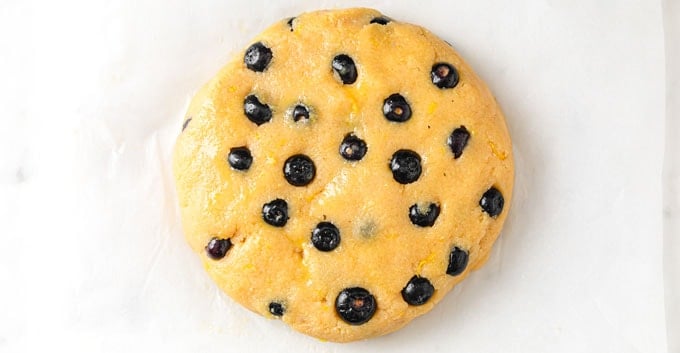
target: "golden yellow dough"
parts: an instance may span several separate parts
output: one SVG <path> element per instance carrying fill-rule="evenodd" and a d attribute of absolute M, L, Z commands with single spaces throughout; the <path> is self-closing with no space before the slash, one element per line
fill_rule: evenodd
<path fill-rule="evenodd" d="M 511 143 L 501 111 L 484 83 L 449 45 L 421 27 L 392 20 L 386 24 L 369 22 L 382 14 L 372 9 L 348 9 L 303 13 L 289 24 L 287 19 L 273 25 L 250 43 L 260 42 L 271 50 L 272 58 L 265 70 L 257 72 L 245 66 L 245 49 L 204 86 L 191 103 L 186 119 L 190 119 L 177 141 L 174 157 L 176 184 L 186 239 L 203 261 L 206 269 L 221 289 L 250 310 L 270 318 L 279 318 L 296 330 L 323 340 L 345 342 L 385 334 L 399 329 L 414 318 L 431 310 L 446 294 L 472 270 L 483 265 L 507 215 L 513 188 L 513 163 Z M 377 308 L 370 320 L 357 326 L 341 319 L 334 305 L 340 290 L 362 286 L 374 296 Z M 415 151 L 421 156 L 422 173 L 417 181 L 405 185 L 395 181 L 389 163 L 394 152 L 403 148 Z M 285 159 L 297 153 L 309 156 L 316 166 L 316 177 L 307 186 L 292 186 L 282 175 Z M 321 221 L 331 222 L 340 230 L 340 245 L 330 252 L 319 251 L 310 241 L 313 228 Z M 414 275 L 428 279 L 434 288 L 434 295 L 423 305 L 408 305 L 400 293 Z M 383 114 L 383 101 L 393 93 L 399 93 L 407 99 L 413 114 L 407 122 L 389 122 Z M 244 115 L 244 98 L 252 93 L 272 109 L 271 121 L 257 126 Z M 459 71 L 459 82 L 453 89 L 435 87 L 430 75 L 434 63 L 447 62 Z M 263 222 L 263 204 L 279 198 L 288 202 L 288 222 L 281 228 Z M 338 151 L 345 134 L 352 132 L 367 143 L 367 154 L 359 161 L 345 160 Z M 414 226 L 409 217 L 410 205 L 439 204 L 441 211 L 432 227 Z M 348 54 L 356 64 L 357 78 L 353 84 L 344 84 L 330 64 L 337 54 Z M 481 197 L 492 186 L 502 193 L 506 206 L 493 218 L 479 206 Z M 248 170 L 234 170 L 226 159 L 232 147 L 248 146 L 253 160 Z M 470 254 L 466 271 L 454 276 L 446 274 L 450 253 L 455 246 Z M 460 158 L 455 158 L 447 141 L 453 130 L 463 125 L 471 134 Z M 208 257 L 206 247 L 212 238 L 229 239 L 232 245 L 222 259 Z M 290 112 L 297 103 L 309 107 L 310 119 L 295 122 Z M 285 313 L 275 317 L 268 308 L 271 302 L 280 303 Z"/>

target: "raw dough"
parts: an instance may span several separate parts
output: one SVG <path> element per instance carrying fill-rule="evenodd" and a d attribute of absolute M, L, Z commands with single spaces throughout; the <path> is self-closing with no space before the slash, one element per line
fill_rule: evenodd
<path fill-rule="evenodd" d="M 392 20 L 371 9 L 348 9 L 305 13 L 291 20 L 281 20 L 262 33 L 199 92 L 192 102 L 175 148 L 174 171 L 186 238 L 220 288 L 242 305 L 266 317 L 281 319 L 297 330 L 324 340 L 344 342 L 390 333 L 433 308 L 454 286 L 485 261 L 507 215 L 513 188 L 513 164 L 511 143 L 502 114 L 489 90 L 451 46 L 421 27 Z"/>

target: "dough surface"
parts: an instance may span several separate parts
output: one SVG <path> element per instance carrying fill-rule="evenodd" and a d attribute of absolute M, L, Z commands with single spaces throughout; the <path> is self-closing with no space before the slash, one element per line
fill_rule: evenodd
<path fill-rule="evenodd" d="M 221 70 L 193 99 L 174 151 L 174 171 L 185 236 L 218 286 L 238 303 L 266 317 L 280 319 L 299 331 L 324 340 L 346 342 L 389 333 L 430 310 L 459 282 L 484 263 L 507 215 L 513 188 L 513 151 L 503 115 L 489 90 L 452 47 L 423 28 L 389 19 L 371 8 L 309 12 L 275 24 L 256 37 L 251 44 Z M 301 154 L 313 162 L 313 173 L 305 163 L 286 165 L 287 159 Z M 340 294 L 350 288 L 361 288 L 372 297 L 359 298 Z M 392 159 L 400 149 L 415 152 L 420 159 Z M 354 140 L 341 146 L 348 135 L 365 142 L 364 148 Z M 394 93 L 405 99 L 406 107 L 398 99 L 386 102 Z M 284 175 L 286 169 L 299 185 L 295 185 Z M 321 225 L 332 224 L 337 232 Z"/>

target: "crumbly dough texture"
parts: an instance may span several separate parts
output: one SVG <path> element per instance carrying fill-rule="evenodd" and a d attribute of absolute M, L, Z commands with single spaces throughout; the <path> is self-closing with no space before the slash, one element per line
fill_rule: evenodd
<path fill-rule="evenodd" d="M 328 341 L 346 342 L 389 333 L 432 309 L 455 285 L 485 262 L 507 216 L 513 188 L 513 163 L 511 143 L 503 115 L 487 87 L 450 45 L 419 26 L 392 20 L 385 24 L 370 21 L 385 16 L 372 9 L 347 9 L 311 12 L 274 24 L 250 43 L 262 42 L 271 52 L 271 60 L 263 71 L 250 70 L 244 62 L 245 49 L 203 87 L 193 100 L 187 114 L 185 128 L 177 140 L 174 157 L 174 170 L 185 236 L 218 286 L 237 302 L 267 318 L 279 318 L 300 332 Z M 377 307 L 373 316 L 363 324 L 351 325 L 340 317 L 334 305 L 340 291 L 349 287 L 363 287 L 374 296 Z M 395 181 L 389 164 L 393 153 L 403 148 L 418 152 L 423 170 L 417 181 L 405 185 Z M 305 154 L 315 163 L 316 175 L 307 186 L 292 186 L 283 176 L 283 166 L 288 156 Z M 313 228 L 325 220 L 338 227 L 341 235 L 340 245 L 330 251 L 320 251 L 309 241 Z M 424 305 L 409 305 L 400 293 L 414 275 L 429 279 L 435 292 Z M 413 114 L 407 122 L 388 121 L 382 112 L 385 98 L 397 92 L 407 99 Z M 257 125 L 244 116 L 244 98 L 252 93 L 271 108 L 271 121 Z M 262 205 L 278 198 L 287 201 L 289 219 L 282 228 L 263 222 Z M 432 228 L 415 226 L 409 218 L 409 206 L 437 203 L 441 210 Z M 438 62 L 450 63 L 460 74 L 456 87 L 445 90 L 432 84 L 431 69 Z M 367 143 L 367 154 L 359 161 L 346 160 L 337 150 L 346 134 L 353 133 Z M 341 53 L 353 58 L 357 73 L 356 82 L 344 85 L 331 66 L 332 59 Z M 501 213 L 493 218 L 480 207 L 480 198 L 492 186 L 501 192 L 506 203 Z M 455 246 L 470 253 L 465 272 L 455 276 L 446 274 L 450 252 Z M 252 155 L 252 163 L 247 171 L 231 168 L 227 157 L 233 147 L 247 146 Z M 447 140 L 454 129 L 464 125 L 470 135 L 461 157 L 455 159 Z M 229 239 L 231 246 L 222 259 L 208 257 L 206 247 L 212 238 Z M 296 122 L 290 111 L 299 103 L 309 108 L 309 118 Z M 285 313 L 276 317 L 268 306 L 275 301 Z"/>

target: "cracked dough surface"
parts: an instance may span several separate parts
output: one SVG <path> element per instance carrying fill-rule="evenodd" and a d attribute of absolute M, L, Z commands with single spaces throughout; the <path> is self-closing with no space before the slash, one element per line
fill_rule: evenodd
<path fill-rule="evenodd" d="M 503 116 L 489 90 L 452 47 L 423 28 L 393 20 L 384 25 L 369 22 L 382 14 L 372 9 L 349 9 L 306 13 L 295 18 L 289 26 L 287 18 L 275 24 L 256 37 L 251 43 L 261 42 L 273 52 L 266 69 L 257 73 L 244 65 L 245 49 L 200 90 L 189 107 L 186 128 L 177 140 L 174 157 L 174 171 L 186 240 L 202 259 L 206 270 L 224 292 L 247 308 L 268 318 L 279 318 L 300 332 L 326 340 L 344 342 L 390 333 L 428 311 L 473 270 L 484 263 L 508 213 L 513 183 L 513 164 L 511 143 Z M 348 287 L 363 287 L 373 295 L 378 306 L 371 319 L 360 325 L 352 325 L 343 320 L 334 309 L 338 293 Z M 401 148 L 416 151 L 421 158 L 422 173 L 416 182 L 405 184 L 396 183 L 389 165 L 393 153 Z M 301 153 L 313 159 L 317 174 L 307 186 L 293 186 L 285 180 L 282 170 L 286 158 Z M 321 221 L 333 222 L 342 235 L 339 247 L 327 252 L 317 250 L 310 240 L 311 231 Z M 435 292 L 424 305 L 407 305 L 400 292 L 414 275 L 429 279 Z M 402 123 L 388 121 L 383 114 L 383 101 L 394 92 L 406 97 L 412 111 L 411 119 Z M 271 226 L 262 220 L 262 205 L 277 198 L 287 201 L 289 218 L 284 227 Z M 460 79 L 455 88 L 441 89 L 433 84 L 430 74 L 434 63 L 447 62 L 457 69 Z M 257 126 L 244 115 L 244 98 L 252 93 L 271 108 L 271 121 Z M 442 208 L 433 227 L 418 227 L 409 220 L 409 206 L 436 203 Z M 359 161 L 347 161 L 337 151 L 347 133 L 353 133 L 367 143 L 367 154 Z M 355 83 L 344 85 L 330 65 L 337 54 L 345 54 L 353 58 L 358 75 Z M 481 209 L 480 198 L 491 186 L 501 191 L 506 206 L 496 218 Z M 446 275 L 450 252 L 454 246 L 469 252 L 468 268 L 457 276 Z M 471 135 L 460 158 L 455 159 L 446 141 L 454 129 L 464 125 Z M 232 147 L 246 146 L 252 154 L 252 165 L 246 170 L 234 170 L 226 160 Z M 213 259 L 206 254 L 206 247 L 212 238 L 229 239 L 232 245 L 222 259 Z M 309 108 L 309 118 L 297 123 L 291 116 L 291 109 L 300 103 Z M 273 316 L 268 306 L 271 302 L 280 303 L 285 310 L 282 316 Z"/>

